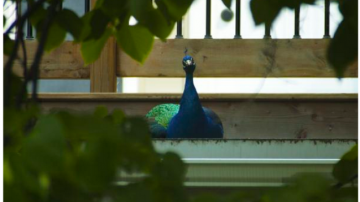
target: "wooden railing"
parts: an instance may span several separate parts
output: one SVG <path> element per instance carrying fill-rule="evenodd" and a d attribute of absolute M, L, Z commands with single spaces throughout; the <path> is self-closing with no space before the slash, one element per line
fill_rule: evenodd
<path fill-rule="evenodd" d="M 96 63 L 86 67 L 81 57 L 79 46 L 71 43 L 73 42 L 66 42 L 57 49 L 48 54 L 44 55 L 40 69 L 40 78 L 47 79 L 87 79 L 91 78 L 91 73 L 100 74 L 95 71 L 90 71 L 98 66 L 103 69 L 107 69 L 110 65 L 115 70 L 109 72 L 104 81 L 113 76 L 122 77 L 184 77 L 184 73 L 181 65 L 181 61 L 185 47 L 189 50 L 188 52 L 194 59 L 197 64 L 197 68 L 195 72 L 195 77 L 241 77 L 245 78 L 252 77 L 301 77 L 328 78 L 335 77 L 335 73 L 326 60 L 326 49 L 329 43 L 329 39 L 276 39 L 272 40 L 254 39 L 232 40 L 234 39 L 214 39 L 210 40 L 194 39 L 170 39 L 164 43 L 159 40 L 155 40 L 152 52 L 144 64 L 140 65 L 119 49 L 113 50 L 116 45 L 114 41 L 109 41 L 102 54 L 103 55 Z M 346 70 L 345 77 L 350 78 L 356 78 L 358 75 L 357 61 Z M 27 41 L 27 51 L 30 58 L 34 53 L 38 42 L 32 41 Z M 19 61 L 14 66 L 14 71 L 21 76 L 22 67 Z M 31 64 L 31 59 L 27 62 Z M 113 92 L 109 91 L 104 90 L 104 92 Z"/>
<path fill-rule="evenodd" d="M 169 39 L 165 43 L 156 39 L 152 51 L 143 66 L 133 60 L 118 48 L 114 39 L 108 41 L 99 59 L 89 66 L 85 66 L 80 53 L 80 47 L 72 42 L 66 42 L 52 52 L 44 55 L 40 68 L 40 79 L 91 79 L 91 94 L 40 94 L 39 97 L 44 109 L 49 110 L 56 108 L 62 108 L 80 110 L 92 110 L 98 105 L 106 105 L 109 109 L 120 108 L 130 115 L 137 115 L 144 116 L 154 105 L 171 102 L 178 103 L 181 95 L 116 94 L 116 77 L 185 77 L 181 64 L 184 49 L 188 48 L 188 54 L 194 57 L 197 66 L 195 77 L 234 77 L 241 78 L 258 77 L 335 78 L 335 73 L 331 68 L 326 59 L 326 51 L 330 39 L 299 39 L 299 35 L 295 27 L 296 39 L 180 39 L 182 35 L 180 29 L 177 39 Z M 219 115 L 223 122 L 225 130 L 225 138 L 258 139 L 270 138 L 275 139 L 357 139 L 357 94 L 309 94 L 305 95 L 287 94 L 276 95 L 224 94 L 208 94 L 200 96 L 203 105 L 212 109 Z M 358 61 L 349 67 L 345 73 L 345 78 L 358 78 Z M 32 58 L 37 45 L 36 41 L 26 41 L 28 58 Z M 14 70 L 21 77 L 22 69 L 21 63 L 15 63 Z M 238 27 L 235 38 L 240 38 L 240 31 Z M 236 16 L 241 11 L 237 7 Z M 325 34 L 327 38 L 328 31 L 325 27 Z M 240 23 L 240 19 L 236 19 L 236 24 Z M 212 35 L 207 29 L 206 35 Z"/>
<path fill-rule="evenodd" d="M 200 94 L 201 104 L 215 111 L 219 116 L 223 123 L 226 139 L 357 139 L 357 95 L 341 94 L 264 94 L 260 95 L 248 94 Z M 121 109 L 128 115 L 144 116 L 151 108 L 159 104 L 166 103 L 179 103 L 181 95 L 177 94 L 134 94 L 112 93 L 93 93 L 89 94 L 40 94 L 39 98 L 45 111 L 50 111 L 56 109 L 61 109 L 83 111 L 92 111 L 99 105 L 107 106 L 110 111 L 114 109 Z"/>

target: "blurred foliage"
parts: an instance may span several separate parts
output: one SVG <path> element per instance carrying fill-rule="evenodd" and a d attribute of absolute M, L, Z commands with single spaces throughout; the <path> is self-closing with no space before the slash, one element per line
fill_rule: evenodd
<path fill-rule="evenodd" d="M 93 114 L 73 114 L 63 111 L 58 111 L 47 114 L 41 114 L 37 107 L 33 106 L 27 110 L 5 109 L 4 148 L 4 201 L 9 202 L 16 201 L 21 202 L 30 201 L 101 201 L 106 198 L 111 198 L 118 201 L 186 201 L 187 197 L 183 184 L 185 172 L 185 166 L 178 155 L 170 152 L 163 154 L 155 152 L 151 140 L 147 123 L 143 118 L 127 117 L 118 109 L 109 114 L 106 108 L 102 107 L 97 108 Z M 146 177 L 126 186 L 115 186 L 115 182 L 120 176 L 120 172 L 142 174 Z M 36 122 L 31 129 L 25 132 L 27 122 L 35 118 Z"/>
<path fill-rule="evenodd" d="M 238 191 L 230 194 L 220 195 L 213 193 L 202 194 L 197 196 L 189 196 L 183 184 L 185 179 L 186 167 L 179 156 L 173 152 L 159 153 L 155 151 L 151 141 L 147 122 L 141 117 L 126 117 L 122 111 L 116 109 L 109 113 L 106 107 L 100 106 L 95 109 L 93 113 L 71 113 L 60 110 L 45 114 L 35 105 L 29 104 L 26 109 L 19 110 L 13 107 L 6 108 L 4 114 L 4 181 L 4 202 L 72 201 L 76 202 L 87 201 L 142 201 L 170 201 L 218 202 L 243 201 L 266 202 L 300 202 L 315 201 L 320 202 L 357 201 L 357 187 L 341 187 L 353 180 L 349 178 L 357 173 L 357 145 L 344 155 L 340 161 L 335 165 L 333 175 L 343 184 L 339 187 L 334 186 L 328 176 L 323 176 L 319 174 L 309 174 L 297 176 L 290 180 L 287 186 L 264 191 L 261 195 L 254 191 Z M 126 185 L 117 185 L 116 183 L 124 173 L 144 176 Z"/>
<path fill-rule="evenodd" d="M 326 177 L 318 174 L 303 174 L 293 178 L 291 182 L 286 186 L 273 189 L 258 191 L 256 189 L 245 191 L 232 193 L 225 195 L 221 194 L 207 193 L 201 194 L 191 199 L 195 202 L 346 202 L 356 202 L 358 196 L 357 187 L 350 187 L 339 189 L 330 188 L 331 183 Z"/>
<path fill-rule="evenodd" d="M 345 71 L 348 66 L 355 62 L 358 58 L 358 0 L 339 0 L 339 10 L 343 16 L 343 20 L 339 25 L 331 42 L 327 52 L 327 58 L 331 65 L 335 68 L 336 74 L 339 78 L 343 77 Z"/>
<path fill-rule="evenodd" d="M 121 110 L 108 111 L 105 107 L 97 107 L 92 114 L 74 113 L 59 110 L 44 114 L 37 104 L 30 102 L 27 98 L 26 87 L 27 83 L 9 72 L 4 83 L 4 97 L 6 101 L 4 107 L 4 202 L 72 201 L 76 202 L 89 201 L 170 201 L 259 201 L 263 202 L 300 201 L 357 201 L 357 190 L 352 187 L 343 187 L 357 178 L 357 146 L 345 155 L 334 168 L 333 175 L 341 183 L 334 187 L 328 179 L 319 175 L 298 176 L 287 186 L 271 191 L 267 191 L 260 195 L 253 192 L 238 192 L 224 196 L 210 193 L 196 197 L 189 197 L 184 186 L 186 167 L 178 155 L 170 152 L 160 154 L 154 150 L 150 137 L 147 122 L 141 117 L 126 117 Z M 60 0 L 27 0 L 33 10 L 20 18 L 19 23 L 29 19 L 36 29 L 38 39 L 42 36 L 46 37 L 43 45 L 45 51 L 51 51 L 63 42 L 66 33 L 70 33 L 81 46 L 81 51 L 86 64 L 96 61 L 109 38 L 114 37 L 125 52 L 139 62 L 143 62 L 151 50 L 154 36 L 165 40 L 174 26 L 175 22 L 183 17 L 193 0 L 155 0 L 156 8 L 150 1 L 138 0 L 98 0 L 94 9 L 80 17 L 69 9 L 49 9 Z M 282 7 L 292 8 L 301 1 L 281 1 L 267 0 L 275 4 L 264 3 L 271 13 L 266 15 L 267 10 L 253 11 L 253 15 L 265 15 L 265 17 L 256 17 L 255 23 L 259 24 L 269 18 L 273 20 Z M 354 10 L 344 0 L 341 8 L 344 16 L 344 35 L 339 31 L 339 36 L 346 36 L 349 25 L 354 32 Z M 4 33 L 4 53 L 10 55 L 18 52 L 16 45 L 9 37 L 10 29 Z M 124 185 L 115 185 L 124 173 L 142 175 L 137 181 Z M 252 0 L 252 9 L 262 9 L 257 2 L 262 0 Z M 130 15 L 139 22 L 133 26 L 129 26 Z M 44 25 L 52 19 L 49 30 L 44 29 Z M 224 0 L 225 6 L 230 7 L 231 1 Z M 314 2 L 309 0 L 300 2 L 310 3 Z M 36 82 L 36 77 L 28 76 Z"/>
<path fill-rule="evenodd" d="M 356 187 L 350 186 L 357 177 L 357 164 L 358 152 L 357 145 L 350 149 L 334 167 L 333 174 L 340 184 L 333 185 L 334 181 L 327 176 L 323 176 L 318 173 L 296 176 L 289 181 L 287 186 L 264 191 L 260 194 L 256 191 L 239 191 L 224 195 L 212 193 L 205 193 L 197 196 L 189 195 L 184 186 L 186 166 L 178 155 L 172 152 L 162 153 L 156 152 L 152 144 L 148 128 L 148 124 L 143 117 L 128 117 L 120 110 L 116 109 L 111 112 L 104 106 L 97 107 L 92 113 L 69 112 L 57 109 L 47 113 L 42 113 L 38 106 L 32 103 L 28 103 L 19 109 L 13 105 L 7 106 L 4 111 L 4 202 L 72 201 L 76 202 L 89 201 L 116 201 L 143 202 L 172 201 L 217 202 L 243 201 L 258 202 L 305 202 L 309 201 L 326 202 L 348 202 L 357 201 L 358 194 Z M 116 184 L 125 174 L 135 174 L 139 176 L 136 180 L 126 184 Z M 21 84 L 21 79 L 13 79 L 15 88 Z"/>
<path fill-rule="evenodd" d="M 355 178 L 357 178 L 358 172 L 358 145 L 356 145 L 351 148 L 351 150 L 344 154 L 341 159 L 334 167 L 333 171 L 333 175 L 340 183 L 345 184 L 350 182 Z"/>
<path fill-rule="evenodd" d="M 251 0 L 250 5 L 251 12 L 255 23 L 257 25 L 264 23 L 271 24 L 276 18 L 280 12 L 283 8 L 288 8 L 293 9 L 297 7 L 302 4 L 312 4 L 317 0 Z"/>

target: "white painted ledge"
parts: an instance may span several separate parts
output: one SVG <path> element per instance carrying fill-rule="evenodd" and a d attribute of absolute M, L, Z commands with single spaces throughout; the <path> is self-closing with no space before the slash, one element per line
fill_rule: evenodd
<path fill-rule="evenodd" d="M 172 151 L 178 153 L 187 165 L 187 171 L 185 181 L 185 186 L 190 187 L 272 187 L 281 186 L 289 182 L 293 176 L 305 173 L 318 173 L 332 179 L 331 173 L 334 164 L 340 159 L 342 155 L 352 147 L 356 142 L 355 140 L 249 140 L 154 140 L 154 145 L 157 151 L 162 152 Z M 116 183 L 120 185 L 135 181 L 141 177 L 141 175 L 129 175 L 122 173 L 120 181 Z"/>

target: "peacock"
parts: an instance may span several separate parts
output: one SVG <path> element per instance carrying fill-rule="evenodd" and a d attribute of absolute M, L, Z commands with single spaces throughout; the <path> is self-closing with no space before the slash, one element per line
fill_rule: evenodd
<path fill-rule="evenodd" d="M 193 76 L 196 66 L 193 58 L 186 54 L 182 61 L 183 68 L 186 74 L 186 79 L 184 91 L 179 105 L 177 104 L 164 104 L 158 105 L 153 108 L 147 113 L 146 117 L 149 123 L 151 133 L 153 138 L 223 138 L 223 134 L 224 132 L 222 122 L 216 113 L 209 109 L 201 105 L 198 94 L 194 85 Z"/>

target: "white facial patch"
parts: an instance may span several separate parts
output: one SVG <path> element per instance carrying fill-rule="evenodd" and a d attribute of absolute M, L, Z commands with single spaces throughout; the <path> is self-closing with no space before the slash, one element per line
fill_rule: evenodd
<path fill-rule="evenodd" d="M 185 63 L 187 65 L 191 65 L 192 63 L 192 61 L 190 60 L 186 60 Z"/>

